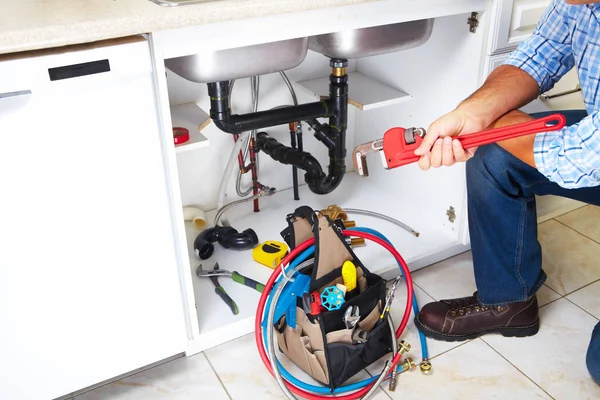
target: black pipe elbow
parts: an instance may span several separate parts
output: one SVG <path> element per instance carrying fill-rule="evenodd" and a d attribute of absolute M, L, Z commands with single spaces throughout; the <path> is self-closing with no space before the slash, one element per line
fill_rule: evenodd
<path fill-rule="evenodd" d="M 242 250 L 246 250 L 254 248 L 258 243 L 258 237 L 254 230 L 250 229 L 239 232 L 232 227 L 215 226 L 207 229 L 200 233 L 194 240 L 194 249 L 195 253 L 200 259 L 205 260 L 211 257 L 214 251 L 214 242 L 218 242 L 223 247 L 227 249 Z"/>
<path fill-rule="evenodd" d="M 334 174 L 329 175 L 324 179 L 308 181 L 310 180 L 305 180 L 310 189 L 313 193 L 322 195 L 327 194 L 331 192 L 337 188 L 341 182 L 346 171 L 345 172 L 345 166 L 341 169 L 337 169 Z"/>
<path fill-rule="evenodd" d="M 305 182 L 325 179 L 325 175 L 319 162 L 312 154 L 302 151 L 284 145 L 264 132 L 259 132 L 257 135 L 257 148 L 263 151 L 273 159 L 283 164 L 295 166 L 305 171 Z"/>
<path fill-rule="evenodd" d="M 219 119 L 211 113 L 211 118 L 217 128 L 226 133 L 234 134 L 238 134 L 242 132 L 242 131 L 232 119 L 224 120 Z"/>
<path fill-rule="evenodd" d="M 339 159 L 334 158 L 330 158 L 330 162 L 334 164 L 329 167 L 330 175 L 326 175 L 317 159 L 309 153 L 298 150 L 284 145 L 264 132 L 257 133 L 257 147 L 275 160 L 287 165 L 293 165 L 305 171 L 304 179 L 311 191 L 316 194 L 325 194 L 329 193 L 339 186 L 345 173 L 345 160 L 343 157 Z"/>

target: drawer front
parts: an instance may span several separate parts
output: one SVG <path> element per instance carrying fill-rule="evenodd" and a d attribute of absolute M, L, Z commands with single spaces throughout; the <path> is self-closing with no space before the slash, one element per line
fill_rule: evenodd
<path fill-rule="evenodd" d="M 522 111 L 529 113 L 554 110 L 581 109 L 585 108 L 581 91 L 572 92 L 579 84 L 576 68 L 573 68 L 558 81 L 552 89 L 537 98 L 522 108 Z M 506 54 L 499 55 L 488 57 L 488 62 L 484 72 L 485 76 L 489 75 L 493 70 L 502 64 L 509 55 Z M 551 98 L 543 98 L 548 96 Z"/>
<path fill-rule="evenodd" d="M 492 26 L 492 37 L 490 45 L 489 54 L 497 54 L 512 51 L 524 40 L 530 36 L 551 1 L 549 0 L 499 0 L 497 3 L 495 22 Z"/>

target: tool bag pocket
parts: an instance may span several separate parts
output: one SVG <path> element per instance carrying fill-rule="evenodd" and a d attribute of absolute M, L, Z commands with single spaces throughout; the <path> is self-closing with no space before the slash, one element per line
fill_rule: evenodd
<path fill-rule="evenodd" d="M 319 295 L 327 288 L 338 287 L 349 283 L 342 273 L 342 268 L 345 262 L 351 262 L 357 269 L 351 280 L 351 290 L 346 291 L 343 302 L 337 309 L 320 308 L 317 315 L 309 315 L 307 308 L 300 308 L 302 301 L 298 302 L 296 309 L 296 329 L 286 326 L 285 320 L 276 322 L 277 337 L 280 349 L 296 364 L 315 379 L 327 385 L 333 390 L 342 385 L 351 377 L 392 351 L 392 332 L 386 318 L 380 318 L 386 298 L 386 282 L 379 275 L 371 273 L 356 256 L 343 237 L 341 221 L 332 221 L 327 217 L 305 206 L 297 209 L 295 213 L 288 215 L 288 227 L 281 234 L 292 249 L 308 238 L 308 226 L 315 241 L 314 263 L 300 272 L 311 277 L 309 293 Z M 350 329 L 345 320 L 346 311 L 351 307 L 359 312 L 360 316 L 354 328 Z M 357 330 L 361 334 L 356 336 Z"/>

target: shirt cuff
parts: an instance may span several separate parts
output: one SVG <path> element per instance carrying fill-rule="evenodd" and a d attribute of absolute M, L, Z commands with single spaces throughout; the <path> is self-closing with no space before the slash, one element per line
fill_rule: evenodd
<path fill-rule="evenodd" d="M 554 162 L 557 158 L 561 148 L 561 138 L 564 133 L 561 129 L 560 131 L 546 132 L 537 134 L 534 141 L 534 160 L 537 170 L 550 180 L 553 178 L 555 171 L 555 167 Z"/>

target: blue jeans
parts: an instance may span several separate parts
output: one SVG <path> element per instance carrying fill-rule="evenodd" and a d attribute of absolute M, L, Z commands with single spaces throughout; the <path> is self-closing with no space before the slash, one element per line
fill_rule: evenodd
<path fill-rule="evenodd" d="M 535 196 L 552 195 L 566 197 L 591 204 L 600 205 L 600 187 L 576 189 L 566 189 L 550 181 L 538 171 L 520 160 L 497 145 L 493 144 L 480 147 L 473 158 L 466 163 L 466 171 L 468 195 L 468 214 L 471 246 L 479 300 L 484 304 L 493 305 L 524 301 L 534 295 L 546 279 L 542 266 L 541 246 L 537 238 L 537 220 Z M 600 328 L 596 326 L 587 357 L 588 368 L 596 380 L 600 382 Z M 563 111 L 569 125 L 577 122 L 587 115 L 585 111 L 579 110 Z M 532 115 L 537 118 L 547 113 Z"/>

